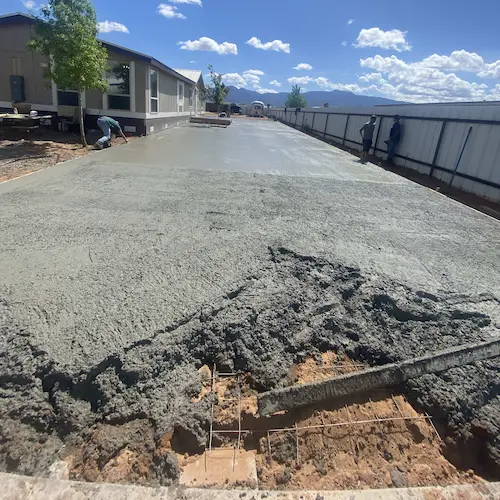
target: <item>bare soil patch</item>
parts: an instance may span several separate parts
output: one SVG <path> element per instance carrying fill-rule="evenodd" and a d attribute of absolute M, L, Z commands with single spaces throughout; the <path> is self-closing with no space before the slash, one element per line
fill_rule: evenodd
<path fill-rule="evenodd" d="M 473 471 L 461 471 L 445 458 L 443 441 L 425 414 L 414 409 L 403 395 L 380 391 L 335 405 L 284 412 L 268 417 L 258 417 L 255 391 L 250 388 L 246 377 L 217 376 L 212 386 L 216 394 L 213 422 L 212 452 L 208 451 L 196 458 L 210 465 L 212 460 L 221 460 L 219 452 L 235 449 L 234 460 L 237 464 L 237 450 L 255 450 L 259 487 L 263 489 L 344 489 L 444 485 L 483 482 Z M 362 365 L 333 352 L 326 352 L 316 357 L 311 357 L 291 367 L 287 383 L 306 383 L 361 369 Z M 220 487 L 240 485 L 242 479 L 236 477 L 234 482 L 226 475 L 220 484 L 214 476 L 211 485 Z M 179 457 L 181 469 L 193 458 Z M 206 381 L 202 393 L 207 394 L 211 389 L 211 383 Z M 232 453 L 227 453 L 226 461 L 231 462 Z M 239 439 L 237 429 L 243 430 Z"/>
<path fill-rule="evenodd" d="M 87 135 L 88 148 L 81 146 L 80 137 L 73 134 L 49 130 L 44 130 L 33 133 L 30 137 L 27 133 L 11 132 L 4 135 L 0 141 L 0 182 L 8 180 L 55 165 L 59 163 L 83 156 L 94 150 L 93 145 L 101 135 L 96 133 Z M 123 138 L 116 138 L 112 140 L 113 147 L 124 143 Z M 130 136 L 129 140 L 134 138 Z"/>

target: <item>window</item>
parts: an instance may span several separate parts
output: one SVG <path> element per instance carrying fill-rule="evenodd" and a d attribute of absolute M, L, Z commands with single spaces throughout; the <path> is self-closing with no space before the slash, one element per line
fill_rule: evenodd
<path fill-rule="evenodd" d="M 180 82 L 178 84 L 178 112 L 183 112 L 184 98 L 184 84 Z"/>
<path fill-rule="evenodd" d="M 191 109 L 193 108 L 194 94 L 194 89 L 190 89 L 189 100 L 189 108 Z"/>
<path fill-rule="evenodd" d="M 150 79 L 151 101 L 151 113 L 158 113 L 158 71 L 154 69 L 150 69 Z"/>
<path fill-rule="evenodd" d="M 23 76 L 22 63 L 22 58 L 18 57 L 11 57 L 11 75 L 16 76 Z"/>
<path fill-rule="evenodd" d="M 79 96 L 78 91 L 70 90 L 57 90 L 57 101 L 59 106 L 79 106 Z"/>
<path fill-rule="evenodd" d="M 106 74 L 106 79 L 108 83 L 108 109 L 125 110 L 130 110 L 130 63 L 110 60 L 109 62 L 109 69 Z"/>

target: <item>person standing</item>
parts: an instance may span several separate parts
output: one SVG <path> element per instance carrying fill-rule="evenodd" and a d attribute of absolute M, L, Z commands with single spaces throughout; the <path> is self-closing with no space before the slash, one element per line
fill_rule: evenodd
<path fill-rule="evenodd" d="M 360 130 L 360 133 L 362 137 L 362 141 L 363 147 L 361 161 L 366 164 L 368 154 L 371 147 L 372 146 L 373 136 L 376 124 L 376 116 L 372 115 L 369 121 L 362 126 Z"/>
<path fill-rule="evenodd" d="M 109 117 L 105 116 L 98 117 L 97 124 L 102 131 L 104 135 L 94 144 L 97 149 L 103 149 L 105 144 L 111 140 L 111 133 L 112 131 L 123 138 L 128 144 L 128 140 L 124 134 L 119 123 L 115 120 Z"/>
<path fill-rule="evenodd" d="M 400 141 L 401 135 L 401 131 L 400 116 L 395 114 L 394 118 L 394 122 L 391 128 L 390 132 L 390 136 L 386 143 L 388 148 L 387 153 L 388 153 L 387 158 L 387 163 L 393 163 L 394 153 L 395 155 L 395 149 Z"/>

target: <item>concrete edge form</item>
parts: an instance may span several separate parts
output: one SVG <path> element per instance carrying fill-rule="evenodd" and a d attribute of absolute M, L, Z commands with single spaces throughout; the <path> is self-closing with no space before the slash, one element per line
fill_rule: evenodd
<path fill-rule="evenodd" d="M 484 499 L 492 500 L 500 498 L 500 482 L 438 487 L 368 490 L 322 491 L 289 491 L 233 490 L 188 489 L 180 488 L 159 488 L 99 483 L 88 483 L 23 476 L 12 474 L 0 473 L 0 500 L 82 500 L 86 499 L 99 500 L 206 500 L 238 500 L 242 498 L 250 500 L 270 499 L 305 500 L 405 500 L 426 500 L 430 498 L 442 500 L 451 500 L 459 498 L 479 500 Z"/>
<path fill-rule="evenodd" d="M 258 395 L 258 405 L 260 414 L 264 416 L 280 411 L 287 410 L 322 402 L 331 401 L 337 398 L 363 393 L 375 389 L 399 385 L 410 379 L 426 374 L 444 371 L 451 368 L 494 357 L 500 356 L 500 339 L 496 338 L 486 342 L 464 345 L 436 352 L 426 356 L 405 360 L 401 362 L 388 364 L 320 381 L 277 389 Z"/>

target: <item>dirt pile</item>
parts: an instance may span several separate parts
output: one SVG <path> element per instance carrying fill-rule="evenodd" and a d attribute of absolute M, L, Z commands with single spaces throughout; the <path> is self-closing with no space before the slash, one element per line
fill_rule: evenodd
<path fill-rule="evenodd" d="M 374 365 L 390 362 L 456 345 L 483 340 L 500 331 L 500 308 L 497 299 L 487 296 L 466 297 L 443 292 L 439 296 L 412 289 L 381 276 L 365 274 L 360 270 L 318 258 L 298 255 L 284 248 L 271 248 L 269 264 L 256 276 L 250 276 L 218 301 L 156 332 L 152 338 L 132 344 L 85 371 L 72 373 L 55 365 L 43 348 L 32 344 L 26 327 L 9 319 L 9 303 L 1 302 L 2 314 L 0 361 L 0 470 L 44 474 L 57 455 L 65 457 L 82 457 L 89 448 L 107 457 L 94 462 L 98 480 L 111 459 L 131 463 L 130 453 L 148 454 L 148 472 L 141 475 L 142 460 L 133 466 L 143 482 L 168 484 L 177 474 L 170 451 L 162 447 L 165 437 L 171 435 L 171 450 L 182 453 L 197 453 L 205 447 L 212 400 L 209 394 L 197 400 L 202 388 L 201 366 L 216 364 L 220 371 L 239 371 L 250 374 L 250 384 L 254 390 L 265 390 L 288 383 L 290 365 L 326 351 L 345 353 L 352 359 Z M 500 397 L 500 359 L 487 361 L 414 380 L 407 387 L 409 397 L 441 422 L 450 431 L 449 451 L 458 462 L 460 446 L 469 446 L 468 458 L 475 463 L 481 458 L 488 472 L 500 478 Z M 105 452 L 98 436 L 89 430 L 104 425 L 121 427 L 122 432 L 109 452 Z M 136 449 L 139 441 L 148 442 L 149 450 Z M 117 474 L 118 481 L 131 481 Z M 164 449 L 159 459 L 157 451 Z"/>

